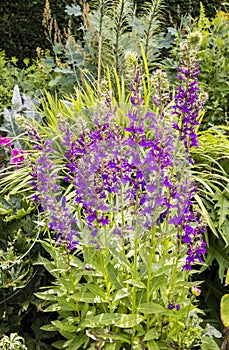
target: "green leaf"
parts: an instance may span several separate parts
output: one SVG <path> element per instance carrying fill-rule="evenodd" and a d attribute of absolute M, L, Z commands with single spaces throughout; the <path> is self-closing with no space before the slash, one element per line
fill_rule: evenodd
<path fill-rule="evenodd" d="M 147 349 L 150 350 L 160 350 L 157 344 L 154 340 L 151 340 L 147 342 Z"/>
<path fill-rule="evenodd" d="M 12 209 L 6 209 L 2 207 L 0 209 L 0 215 L 4 215 L 11 214 L 12 213 Z"/>
<path fill-rule="evenodd" d="M 129 279 L 125 281 L 122 283 L 130 284 L 139 288 L 146 288 L 145 284 L 141 282 L 134 279 Z"/>
<path fill-rule="evenodd" d="M 107 345 L 106 343 L 106 350 L 116 350 L 117 348 L 117 344 L 108 343 Z"/>
<path fill-rule="evenodd" d="M 222 193 L 218 192 L 217 191 L 212 199 L 217 201 L 214 208 L 219 208 L 219 210 L 217 211 L 219 218 L 219 226 L 223 226 L 222 225 L 226 220 L 227 219 L 226 217 L 229 213 L 229 201 L 227 197 Z"/>
<path fill-rule="evenodd" d="M 120 289 L 123 287 L 121 283 L 118 281 L 116 276 L 117 274 L 117 272 L 113 266 L 109 263 L 107 266 L 107 273 L 109 277 L 109 278 L 114 286 L 119 290 Z"/>
<path fill-rule="evenodd" d="M 201 350 L 210 350 L 208 349 L 215 350 L 220 350 L 219 346 L 217 344 L 214 340 L 214 339 L 210 337 L 204 336 L 202 339 Z"/>
<path fill-rule="evenodd" d="M 59 276 L 59 272 L 61 271 L 60 269 L 56 269 L 56 267 L 54 263 L 45 258 L 41 256 L 39 256 L 36 261 L 35 264 L 38 265 L 43 265 L 47 271 L 51 274 L 56 278 L 60 277 Z"/>
<path fill-rule="evenodd" d="M 93 316 L 87 319 L 79 325 L 79 328 L 84 327 L 94 328 L 98 327 L 103 326 L 115 325 L 118 320 L 122 317 L 122 314 L 116 314 L 105 313 L 95 316 Z"/>
<path fill-rule="evenodd" d="M 35 296 L 43 300 L 50 301 L 56 301 L 57 299 L 57 291 L 52 289 L 49 289 L 49 290 L 42 292 L 40 292 L 34 293 Z"/>
<path fill-rule="evenodd" d="M 88 337 L 84 334 L 83 334 L 75 336 L 71 335 L 71 338 L 67 341 L 65 341 L 64 345 L 65 346 L 60 349 L 64 349 L 67 348 L 69 350 L 75 350 L 84 348 L 84 344 L 87 343 L 88 339 Z"/>
<path fill-rule="evenodd" d="M 57 303 L 49 305 L 47 308 L 46 307 L 44 311 L 47 312 L 56 312 L 62 309 L 60 305 L 58 304 L 60 303 Z"/>
<path fill-rule="evenodd" d="M 79 302 L 90 303 L 102 303 L 106 302 L 106 300 L 100 296 L 93 293 L 88 292 L 84 291 L 83 291 L 79 293 L 75 293 L 70 296 L 70 300 L 71 299 L 75 300 Z"/>
<path fill-rule="evenodd" d="M 54 332 L 52 331 L 57 331 L 58 328 L 54 325 L 52 324 L 47 324 L 49 325 L 45 325 L 40 328 L 42 330 L 49 331 Z"/>
<path fill-rule="evenodd" d="M 158 338 L 160 335 L 160 333 L 158 329 L 154 328 L 153 328 L 149 330 L 148 330 L 143 339 L 143 341 L 147 341 L 155 339 L 159 339 Z"/>
<path fill-rule="evenodd" d="M 121 268 L 125 268 L 128 272 L 131 272 L 132 271 L 132 267 L 131 267 L 130 263 L 126 257 L 127 256 L 125 256 L 121 254 L 114 248 L 109 248 L 111 255 L 112 256 L 116 258 L 120 264 L 121 266 Z"/>
<path fill-rule="evenodd" d="M 88 283 L 86 286 L 87 289 L 96 296 L 100 296 L 102 299 L 103 300 L 105 301 L 106 299 L 106 295 L 101 287 L 97 286 L 98 285 L 90 284 Z"/>
<path fill-rule="evenodd" d="M 124 328 L 131 328 L 142 322 L 144 319 L 144 317 L 139 315 L 135 315 L 129 314 L 131 315 L 124 314 L 120 314 L 116 313 L 114 314 L 105 313 L 98 315 L 87 319 L 79 325 L 79 328 L 84 327 L 95 328 L 103 326 L 106 326 L 113 325 L 117 327 Z"/>
<path fill-rule="evenodd" d="M 111 343 L 115 341 L 121 342 L 125 342 L 129 344 L 130 344 L 131 341 L 130 336 L 123 334 L 117 334 L 113 332 L 106 330 L 106 328 L 103 332 L 101 331 L 93 330 L 89 329 L 91 330 L 86 330 L 86 335 L 95 340 L 103 340 L 108 341 Z"/>
<path fill-rule="evenodd" d="M 119 300 L 128 296 L 132 293 L 132 288 L 122 288 L 122 289 L 118 291 L 115 295 L 114 300 L 115 301 Z"/>
<path fill-rule="evenodd" d="M 143 313 L 146 314 L 158 314 L 156 313 L 170 314 L 170 310 L 167 309 L 158 304 L 151 302 L 147 303 L 144 303 L 139 306 L 138 311 Z"/>
<path fill-rule="evenodd" d="M 63 340 L 59 340 L 61 341 L 57 341 L 53 343 L 52 342 L 52 346 L 57 349 L 64 349 L 64 344 L 67 342 Z"/>
<path fill-rule="evenodd" d="M 60 330 L 60 332 L 64 331 L 66 332 L 75 333 L 77 331 L 77 327 L 72 324 L 72 323 L 68 322 L 68 318 L 67 320 L 66 318 L 64 322 L 58 321 L 60 320 L 52 321 L 52 323 L 55 327 L 56 325 L 56 328 Z M 73 320 L 71 321 L 73 322 Z"/>
<path fill-rule="evenodd" d="M 229 327 L 229 294 L 225 294 L 222 298 L 221 300 L 220 307 L 220 313 L 222 322 L 224 326 L 225 327 Z"/>
<path fill-rule="evenodd" d="M 130 328 L 134 327 L 140 323 L 144 320 L 144 317 L 140 315 L 131 315 L 123 314 L 119 321 L 115 322 L 115 326 L 117 327 L 124 328 Z"/>

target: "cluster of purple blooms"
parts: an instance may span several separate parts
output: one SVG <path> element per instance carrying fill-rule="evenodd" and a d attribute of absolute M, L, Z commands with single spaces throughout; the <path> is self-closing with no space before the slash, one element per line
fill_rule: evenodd
<path fill-rule="evenodd" d="M 32 196 L 32 200 L 41 204 L 41 210 L 49 214 L 49 228 L 57 232 L 56 238 L 60 242 L 65 242 L 70 250 L 74 249 L 79 243 L 76 238 L 77 232 L 71 228 L 75 221 L 69 209 L 66 205 L 66 200 L 65 196 L 58 200 L 58 196 L 61 192 L 60 186 L 57 184 L 58 176 L 54 171 L 54 167 L 50 157 L 53 152 L 52 145 L 52 141 L 46 140 L 44 143 L 36 144 L 34 148 L 42 151 L 35 165 L 33 165 L 33 171 L 31 175 L 33 179 L 31 183 L 37 194 Z M 37 138 L 37 142 L 42 140 Z"/>
<path fill-rule="evenodd" d="M 199 114 L 205 102 L 205 99 L 201 99 L 197 92 L 200 90 L 197 78 L 200 73 L 197 60 L 197 50 L 190 54 L 190 52 L 186 52 L 187 55 L 185 59 L 182 59 L 182 65 L 178 69 L 179 73 L 177 77 L 181 82 L 181 83 L 177 89 L 177 93 L 174 98 L 176 103 L 172 107 L 174 111 L 173 112 L 176 116 L 177 121 L 173 125 L 180 133 L 180 139 L 183 140 L 186 150 L 194 146 L 198 146 L 198 141 L 196 132 L 196 128 L 199 124 L 198 119 Z"/>
<path fill-rule="evenodd" d="M 199 72 L 196 64 L 192 68 L 183 61 L 183 67 L 179 70 L 182 83 L 178 90 L 172 112 L 180 118 L 180 122 L 170 125 L 163 110 L 159 116 L 151 112 L 143 112 L 143 102 L 140 92 L 142 77 L 138 70 L 130 86 L 132 94 L 130 98 L 132 106 L 127 115 L 128 121 L 124 127 L 113 122 L 114 116 L 110 108 L 106 103 L 107 112 L 101 123 L 97 115 L 94 129 L 82 131 L 78 136 L 67 124 L 64 128 L 63 146 L 65 147 L 65 182 L 71 182 L 75 190 L 75 204 L 80 210 L 81 215 L 88 228 L 91 238 L 95 240 L 105 227 L 114 234 L 126 238 L 126 232 L 134 229 L 137 221 L 141 234 L 146 235 L 156 226 L 162 230 L 164 222 L 176 228 L 178 241 L 187 246 L 187 255 L 184 270 L 190 270 L 192 265 L 197 261 L 201 262 L 203 255 L 206 251 L 203 239 L 204 228 L 197 214 L 192 209 L 192 198 L 196 190 L 195 184 L 190 180 L 189 164 L 187 152 L 191 146 L 197 146 L 197 138 L 195 132 L 200 105 L 198 98 L 196 78 Z M 49 158 L 52 151 L 51 142 L 47 140 L 44 144 L 40 146 L 41 154 L 32 174 L 34 188 L 38 194 L 33 198 L 41 203 L 42 207 L 50 213 L 50 228 L 58 232 L 58 239 L 67 241 L 70 249 L 74 249 L 80 240 L 79 233 L 72 229 L 74 221 L 64 199 L 58 201 L 56 194 L 60 192 L 60 188 L 57 184 L 57 176 L 53 171 L 55 167 Z M 177 130 L 179 130 L 179 138 L 183 140 L 186 152 L 178 158 L 177 153 Z M 164 96 L 162 91 L 158 91 L 155 105 L 160 105 L 160 96 Z M 177 307 L 173 302 L 171 308 Z M 166 99 L 168 94 L 166 90 Z"/>

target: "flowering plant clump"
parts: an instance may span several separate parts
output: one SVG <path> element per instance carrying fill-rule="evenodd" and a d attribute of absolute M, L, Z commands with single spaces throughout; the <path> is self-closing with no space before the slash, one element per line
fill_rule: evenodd
<path fill-rule="evenodd" d="M 201 329 L 194 297 L 200 295 L 198 287 L 193 285 L 190 278 L 198 265 L 202 263 L 206 248 L 203 236 L 205 229 L 198 212 L 193 209 L 192 200 L 197 189 L 192 178 L 189 148 L 197 145 L 195 127 L 202 104 L 195 102 L 199 99 L 195 83 L 191 79 L 197 76 L 197 65 L 194 70 L 187 73 L 185 57 L 183 60 L 181 86 L 174 102 L 170 101 L 169 84 L 165 73 L 160 70 L 154 72 L 151 81 L 153 85 L 152 108 L 146 110 L 141 94 L 144 75 L 130 54 L 131 60 L 130 106 L 124 122 L 119 123 L 108 92 L 104 96 L 102 108 L 100 99 L 98 110 L 94 117 L 93 129 L 81 122 L 73 125 L 69 120 L 57 117 L 61 137 L 54 139 L 41 137 L 33 126 L 27 125 L 28 134 L 35 143 L 34 151 L 27 155 L 25 162 L 29 164 L 33 190 L 31 199 L 39 204 L 42 217 L 48 222 L 46 228 L 50 239 L 42 245 L 51 256 L 51 261 L 41 258 L 38 263 L 43 264 L 55 278 L 55 286 L 35 294 L 45 301 L 46 311 L 58 311 L 59 318 L 43 328 L 47 330 L 58 330 L 64 339 L 53 344 L 58 348 L 77 349 L 165 349 L 172 348 L 183 350 L 200 342 Z"/>

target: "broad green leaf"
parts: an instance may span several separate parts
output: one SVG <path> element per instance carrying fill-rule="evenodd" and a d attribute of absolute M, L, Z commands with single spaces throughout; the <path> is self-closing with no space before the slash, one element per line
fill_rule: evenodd
<path fill-rule="evenodd" d="M 49 290 L 44 292 L 40 292 L 34 293 L 35 296 L 43 300 L 56 301 L 57 299 L 57 291 L 50 289 Z"/>
<path fill-rule="evenodd" d="M 66 288 L 66 290 L 74 290 L 74 286 L 72 281 L 68 279 L 63 277 L 59 277 L 58 280 L 58 284 Z M 78 282 L 80 280 L 82 275 L 78 274 L 80 275 L 76 277 L 79 277 L 77 278 Z M 77 284 L 77 281 L 73 281 L 76 282 Z"/>
<path fill-rule="evenodd" d="M 210 337 L 204 336 L 202 339 L 201 350 L 220 350 L 219 346 L 217 344 L 214 340 L 214 339 Z"/>
<path fill-rule="evenodd" d="M 134 279 L 129 279 L 123 282 L 124 283 L 129 284 L 137 287 L 141 289 L 142 288 L 146 288 L 145 284 L 141 282 Z"/>
<path fill-rule="evenodd" d="M 42 330 L 49 331 L 54 332 L 52 331 L 57 331 L 58 328 L 54 325 L 52 324 L 47 324 L 49 325 L 45 325 L 40 328 Z"/>
<path fill-rule="evenodd" d="M 229 327 L 229 294 L 225 294 L 222 298 L 221 300 L 220 307 L 220 313 L 222 322 L 224 326 L 225 327 Z"/>
<path fill-rule="evenodd" d="M 128 296 L 132 293 L 132 288 L 123 288 L 120 290 L 115 294 L 114 301 L 116 301 Z"/>
<path fill-rule="evenodd" d="M 61 307 L 59 303 L 54 303 L 56 304 L 52 304 L 48 306 L 48 307 L 43 310 L 46 312 L 56 312 L 62 309 L 61 308 Z"/>
<path fill-rule="evenodd" d="M 87 343 L 88 339 L 88 337 L 84 334 L 79 335 L 75 336 L 74 337 L 71 333 L 71 338 L 67 341 L 65 341 L 64 347 L 60 349 L 65 349 L 65 348 L 69 350 L 75 350 L 82 349 L 84 348 L 84 344 Z"/>
<path fill-rule="evenodd" d="M 69 332 L 71 333 L 75 333 L 77 329 L 78 328 L 71 323 L 66 321 L 68 320 L 66 318 L 65 322 L 62 322 L 58 320 L 54 321 L 52 321 L 52 324 L 58 329 L 62 332 L 63 331 Z"/>
<path fill-rule="evenodd" d="M 57 349 L 64 349 L 64 344 L 67 342 L 63 340 L 59 340 L 61 341 L 57 341 L 53 343 L 52 342 L 52 346 Z"/>
<path fill-rule="evenodd" d="M 92 284 L 88 284 L 90 283 L 86 284 L 86 288 L 89 289 L 90 292 L 96 296 L 100 296 L 105 302 L 106 298 L 106 295 L 102 288 L 96 285 Z"/>
<path fill-rule="evenodd" d="M 76 302 L 75 304 L 72 300 L 70 300 L 64 296 L 59 298 L 57 297 L 55 298 L 56 302 L 58 299 L 58 303 L 53 304 L 48 306 L 45 310 L 45 312 L 51 312 L 60 310 L 63 311 L 78 311 L 78 307 Z"/>
<path fill-rule="evenodd" d="M 122 317 L 122 314 L 116 314 L 104 313 L 99 315 L 91 317 L 82 322 L 79 326 L 79 328 L 84 327 L 94 328 L 102 326 L 115 325 L 118 320 Z"/>
<path fill-rule="evenodd" d="M 61 271 L 60 269 L 56 269 L 56 267 L 54 263 L 45 258 L 41 256 L 39 256 L 36 261 L 35 264 L 36 265 L 43 265 L 47 271 L 51 274 L 56 278 L 58 278 Z"/>
<path fill-rule="evenodd" d="M 84 268 L 84 263 L 79 259 L 75 256 L 71 256 L 70 265 L 78 268 Z"/>
<path fill-rule="evenodd" d="M 222 193 L 218 192 L 217 191 L 212 199 L 217 201 L 214 208 L 219 208 L 217 212 L 219 217 L 219 226 L 223 226 L 222 225 L 227 219 L 226 217 L 229 213 L 229 201 L 227 197 Z"/>
<path fill-rule="evenodd" d="M 116 327 L 125 328 L 130 328 L 134 327 L 140 323 L 144 320 L 144 317 L 140 315 L 130 314 L 131 315 L 125 314 L 121 316 L 120 320 L 118 320 L 115 324 Z"/>
<path fill-rule="evenodd" d="M 93 293 L 88 292 L 84 291 L 83 292 L 77 293 L 72 294 L 69 298 L 75 300 L 79 302 L 90 303 L 102 303 L 106 302 L 106 300 L 102 298 L 98 295 L 96 295 Z"/>
<path fill-rule="evenodd" d="M 143 341 L 147 341 L 155 339 L 159 339 L 158 338 L 160 335 L 160 333 L 158 329 L 154 328 L 153 328 L 149 330 L 148 330 L 143 339 Z"/>
<path fill-rule="evenodd" d="M 120 342 L 125 342 L 129 344 L 130 344 L 131 340 L 131 336 L 130 335 L 120 334 L 115 333 L 107 330 L 106 329 L 102 332 L 103 331 L 99 331 L 91 329 L 90 330 L 86 330 L 86 335 L 95 340 L 99 339 L 111 342 L 117 341 Z"/>
<path fill-rule="evenodd" d="M 118 290 L 122 288 L 123 287 L 121 283 L 118 281 L 116 275 L 117 277 L 117 272 L 114 268 L 112 264 L 111 266 L 110 262 L 107 266 L 107 273 L 111 282 L 112 282 L 113 286 L 115 286 Z"/>
<path fill-rule="evenodd" d="M 169 275 L 170 271 L 173 269 L 175 264 L 169 263 L 165 262 L 167 263 L 164 263 L 161 267 L 160 265 L 162 264 L 154 264 L 153 267 L 153 277 L 157 279 L 159 276 L 164 275 Z"/>
<path fill-rule="evenodd" d="M 131 272 L 132 271 L 132 267 L 131 267 L 130 263 L 126 257 L 127 256 L 125 256 L 121 254 L 114 248 L 109 248 L 111 255 L 117 259 L 120 264 L 121 267 L 127 269 L 128 272 Z"/>
<path fill-rule="evenodd" d="M 147 349 L 150 350 L 160 350 L 160 349 L 157 344 L 154 340 L 151 340 L 147 342 Z"/>
<path fill-rule="evenodd" d="M 79 328 L 84 327 L 95 328 L 103 326 L 113 325 L 117 327 L 124 328 L 131 328 L 142 322 L 144 319 L 144 317 L 139 315 L 135 315 L 129 314 L 131 315 L 123 314 L 119 314 L 115 313 L 117 314 L 101 314 L 87 319 L 79 325 Z"/>
<path fill-rule="evenodd" d="M 4 215 L 11 214 L 12 213 L 12 209 L 8 209 L 1 207 L 0 210 L 0 215 Z"/>
<path fill-rule="evenodd" d="M 158 314 L 156 313 L 170 314 L 170 310 L 167 309 L 158 304 L 151 302 L 147 303 L 144 303 L 139 306 L 138 311 L 143 313 L 146 314 Z"/>

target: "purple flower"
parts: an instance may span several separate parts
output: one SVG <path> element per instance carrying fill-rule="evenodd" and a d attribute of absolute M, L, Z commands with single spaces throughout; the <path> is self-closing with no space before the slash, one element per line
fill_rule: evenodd
<path fill-rule="evenodd" d="M 168 308 L 168 309 L 173 310 L 175 307 L 176 310 L 180 310 L 181 306 L 180 308 L 180 304 L 175 304 L 175 300 L 173 300 L 169 303 Z"/>
<path fill-rule="evenodd" d="M 175 105 L 172 106 L 173 110 L 173 114 L 178 118 L 178 123 L 176 120 L 173 125 L 174 128 L 179 131 L 180 135 L 180 139 L 183 140 L 184 145 L 187 150 L 191 147 L 198 146 L 198 142 L 196 132 L 196 128 L 199 124 L 198 119 L 199 114 L 202 108 L 205 101 L 200 98 L 199 91 L 198 83 L 196 79 L 200 72 L 199 71 L 197 60 L 197 50 L 192 53 L 188 54 L 185 60 L 182 60 L 182 66 L 178 68 L 180 74 L 176 77 L 181 81 L 181 85 L 177 89 L 177 93 L 174 98 L 175 100 Z"/>
<path fill-rule="evenodd" d="M 62 197 L 61 201 L 57 199 L 57 196 L 60 192 L 60 188 L 57 182 L 58 178 L 54 171 L 54 167 L 50 158 L 51 153 L 52 154 L 53 150 L 51 146 L 52 142 L 50 140 L 46 140 L 42 147 L 41 153 L 38 159 L 36 164 L 33 165 L 33 171 L 31 174 L 33 179 L 31 183 L 37 192 L 31 198 L 35 201 L 40 203 L 42 207 L 43 211 L 47 211 L 49 214 L 49 228 L 56 232 L 57 232 L 57 240 L 60 242 L 67 242 L 68 248 L 71 250 L 75 248 L 79 241 L 74 238 L 77 236 L 77 232 L 71 228 L 75 221 L 71 214 L 69 209 L 66 205 L 66 198 Z"/>

